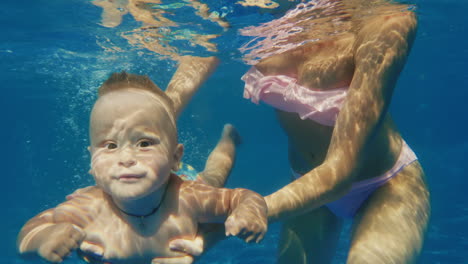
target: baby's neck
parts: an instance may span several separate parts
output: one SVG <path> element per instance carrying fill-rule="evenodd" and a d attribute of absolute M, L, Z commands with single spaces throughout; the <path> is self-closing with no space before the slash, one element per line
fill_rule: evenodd
<path fill-rule="evenodd" d="M 166 192 L 170 184 L 170 180 L 167 182 L 151 194 L 146 196 L 139 199 L 131 200 L 120 200 L 112 198 L 112 200 L 119 211 L 125 215 L 130 217 L 143 218 L 149 217 L 156 214 L 160 207 L 163 203 Z"/>

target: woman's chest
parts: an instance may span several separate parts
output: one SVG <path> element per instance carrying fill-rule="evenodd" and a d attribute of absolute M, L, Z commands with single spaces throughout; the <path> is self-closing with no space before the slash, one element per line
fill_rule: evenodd
<path fill-rule="evenodd" d="M 307 58 L 302 64 L 298 65 L 297 72 L 297 76 L 298 84 L 316 90 L 326 90 L 340 88 L 349 86 L 353 77 L 355 68 L 352 50 L 351 47 L 337 47 L 337 49 L 332 51 L 326 50 Z"/>

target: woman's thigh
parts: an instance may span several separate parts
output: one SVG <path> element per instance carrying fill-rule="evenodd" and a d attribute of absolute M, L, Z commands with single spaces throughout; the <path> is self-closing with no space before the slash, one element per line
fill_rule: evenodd
<path fill-rule="evenodd" d="M 386 184 L 374 192 L 359 212 L 354 225 L 350 251 L 348 257 L 348 263 L 370 263 L 374 264 L 385 263 L 411 263 L 415 261 L 421 249 L 430 214 L 429 193 L 424 178 L 424 173 L 418 161 L 405 168 Z"/>
<path fill-rule="evenodd" d="M 335 252 L 336 246 L 339 239 L 342 224 L 342 220 L 329 211 L 326 207 L 322 207 L 308 213 L 287 221 L 283 225 L 280 241 L 278 263 L 290 264 L 323 263 L 330 263 Z"/>

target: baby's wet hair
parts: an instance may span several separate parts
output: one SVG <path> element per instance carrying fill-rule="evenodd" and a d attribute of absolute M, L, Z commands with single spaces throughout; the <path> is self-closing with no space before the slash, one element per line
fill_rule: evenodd
<path fill-rule="evenodd" d="M 98 98 L 106 94 L 111 92 L 129 88 L 146 90 L 152 93 L 162 100 L 168 107 L 172 115 L 175 113 L 174 106 L 172 101 L 163 90 L 160 89 L 149 77 L 145 75 L 141 75 L 133 74 L 123 71 L 118 73 L 114 73 L 99 87 L 98 92 Z"/>

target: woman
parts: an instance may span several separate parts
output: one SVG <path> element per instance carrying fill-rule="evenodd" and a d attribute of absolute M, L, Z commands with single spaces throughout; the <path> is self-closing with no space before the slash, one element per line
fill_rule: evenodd
<path fill-rule="evenodd" d="M 244 96 L 255 102 L 262 101 L 276 108 L 277 117 L 289 140 L 289 158 L 293 176 L 293 182 L 266 197 L 270 221 L 284 221 L 279 248 L 279 263 L 330 263 L 334 254 L 344 218 L 353 218 L 353 227 L 347 263 L 413 263 L 420 253 L 430 213 L 429 193 L 424 178 L 424 172 L 416 156 L 402 138 L 387 112 L 398 77 L 404 65 L 415 36 L 417 23 L 415 15 L 408 6 L 391 4 L 380 1 L 344 1 L 328 1 L 322 7 L 316 2 L 310 10 L 305 3 L 273 23 L 279 25 L 308 23 L 313 26 L 286 37 L 288 41 L 302 44 L 278 54 L 270 55 L 281 48 L 274 44 L 254 54 L 261 59 L 243 78 L 246 83 Z M 304 12 L 313 15 L 317 20 L 307 19 Z M 264 28 L 257 28 L 256 32 L 266 32 Z M 190 246 L 183 244 L 191 254 Z"/>

